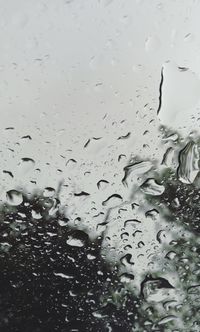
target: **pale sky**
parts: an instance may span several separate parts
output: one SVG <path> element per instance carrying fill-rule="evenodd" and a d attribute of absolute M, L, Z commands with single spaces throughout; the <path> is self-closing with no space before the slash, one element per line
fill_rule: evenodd
<path fill-rule="evenodd" d="M 160 139 L 158 131 L 159 122 L 156 115 L 158 103 L 161 68 L 166 61 L 170 61 L 175 66 L 189 67 L 198 77 L 200 73 L 200 45 L 199 24 L 200 2 L 184 0 L 174 1 L 122 0 L 27 0 L 0 0 L 0 38 L 1 42 L 0 61 L 1 138 L 2 154 L 1 169 L 12 169 L 14 173 L 22 157 L 32 157 L 40 168 L 49 162 L 49 168 L 42 173 L 41 178 L 47 184 L 57 182 L 58 177 L 66 177 L 64 166 L 67 159 L 80 157 L 82 163 L 91 161 L 98 165 L 113 158 L 120 151 L 125 152 L 128 158 L 133 153 L 153 157 L 159 157 L 158 147 Z M 83 147 L 87 140 L 94 136 L 103 138 L 86 151 Z M 126 134 L 131 131 L 131 138 L 126 142 L 116 141 L 117 137 Z M 31 135 L 32 141 L 19 139 L 24 135 Z M 172 90 L 175 97 L 179 86 L 178 82 Z M 56 173 L 52 170 L 61 168 L 65 174 Z M 150 132 L 149 136 L 142 135 L 146 129 Z M 15 127 L 10 131 L 5 131 L 4 127 Z M 143 144 L 148 144 L 147 150 L 142 149 Z M 66 160 L 63 160 L 60 154 L 65 156 Z M 7 148 L 14 149 L 13 153 Z M 166 110 L 168 105 L 165 100 Z"/>

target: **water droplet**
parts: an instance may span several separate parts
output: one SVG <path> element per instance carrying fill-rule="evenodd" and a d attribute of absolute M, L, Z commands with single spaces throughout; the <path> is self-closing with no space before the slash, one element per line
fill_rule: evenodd
<path fill-rule="evenodd" d="M 67 275 L 63 273 L 58 273 L 54 272 L 54 275 L 58 277 L 60 277 L 66 279 L 73 279 L 74 277 L 70 275 Z"/>
<path fill-rule="evenodd" d="M 176 252 L 173 251 L 169 251 L 166 255 L 165 257 L 170 260 L 173 260 L 176 256 Z"/>
<path fill-rule="evenodd" d="M 159 325 L 166 324 L 171 321 L 174 320 L 178 319 L 177 318 L 177 317 L 173 315 L 168 315 L 170 316 L 167 316 L 161 319 L 157 324 Z"/>
<path fill-rule="evenodd" d="M 183 69 L 170 62 L 168 62 L 163 65 L 161 72 L 160 91 L 158 112 L 158 116 L 162 124 L 174 129 L 177 130 L 180 128 L 188 134 L 191 128 L 194 130 L 195 124 L 192 120 L 191 115 L 191 111 L 194 112 L 197 108 L 196 107 L 200 98 L 200 81 L 196 74 L 189 70 L 183 70 Z M 197 116 L 198 111 L 197 109 L 196 114 Z M 198 129 L 198 123 L 197 125 L 197 131 Z"/>
<path fill-rule="evenodd" d="M 20 205 L 23 201 L 23 197 L 22 193 L 16 190 L 9 190 L 11 191 L 7 191 L 6 196 L 7 201 L 9 205 L 16 206 Z"/>
<path fill-rule="evenodd" d="M 129 131 L 128 133 L 117 138 L 119 139 L 116 140 L 122 140 L 130 138 L 131 134 Z"/>
<path fill-rule="evenodd" d="M 5 174 L 9 174 L 8 175 L 13 178 L 14 177 L 12 172 L 11 171 L 3 170 L 4 175 Z"/>
<path fill-rule="evenodd" d="M 145 246 L 144 242 L 142 241 L 141 240 L 138 244 L 138 248 L 143 248 L 141 247 Z"/>
<path fill-rule="evenodd" d="M 42 217 L 42 215 L 38 212 L 34 210 L 33 209 L 31 213 L 33 218 L 36 219 L 41 219 Z"/>
<path fill-rule="evenodd" d="M 61 227 L 65 227 L 66 226 L 68 222 L 65 220 L 58 220 L 58 223 Z"/>
<path fill-rule="evenodd" d="M 165 141 L 169 142 L 167 141 L 173 141 L 173 142 L 177 141 L 179 137 L 177 133 L 173 133 L 169 135 L 168 136 L 163 138 L 162 140 Z"/>
<path fill-rule="evenodd" d="M 196 144 L 192 141 L 185 146 L 183 150 L 180 151 L 179 156 L 179 166 L 177 171 L 178 179 L 182 182 L 188 184 L 193 183 L 199 171 L 199 165 L 198 167 L 199 159 L 199 153 L 197 144 Z"/>
<path fill-rule="evenodd" d="M 122 199 L 121 195 L 117 194 L 114 194 L 110 196 L 104 201 L 102 203 L 103 206 L 112 207 L 116 206 L 121 203 L 122 203 L 123 199 Z"/>
<path fill-rule="evenodd" d="M 155 180 L 156 179 L 150 178 L 146 180 L 140 187 L 142 191 L 146 194 L 152 195 L 154 196 L 158 196 L 162 194 L 164 192 L 165 188 L 163 185 L 158 184 Z"/>
<path fill-rule="evenodd" d="M 189 295 L 190 294 L 195 294 L 200 293 L 200 285 L 198 284 L 196 285 L 190 286 L 187 291 Z"/>
<path fill-rule="evenodd" d="M 169 147 L 164 154 L 163 157 L 161 164 L 163 165 L 163 164 L 167 166 L 171 166 L 172 164 L 173 157 L 174 155 L 174 151 L 172 147 Z"/>
<path fill-rule="evenodd" d="M 130 176 L 131 173 L 132 177 L 137 176 L 141 174 L 144 174 L 149 171 L 152 167 L 152 163 L 148 161 L 142 161 L 140 162 L 135 162 L 128 165 L 124 167 L 124 176 L 122 180 L 122 184 L 123 183 L 126 185 L 128 185 L 128 179 Z"/>
<path fill-rule="evenodd" d="M 158 231 L 156 238 L 159 243 L 160 243 L 164 242 L 166 238 L 166 234 L 164 230 L 159 230 L 161 231 Z"/>
<path fill-rule="evenodd" d="M 68 245 L 78 247 L 82 247 L 84 246 L 84 242 L 80 239 L 77 239 L 71 236 L 69 236 L 67 241 L 66 242 Z"/>
<path fill-rule="evenodd" d="M 151 218 L 152 220 L 156 220 L 159 214 L 158 210 L 154 209 L 152 209 L 145 212 L 145 217 L 147 218 Z"/>
<path fill-rule="evenodd" d="M 87 258 L 90 260 L 92 260 L 96 259 L 96 256 L 89 254 L 87 254 Z"/>
<path fill-rule="evenodd" d="M 140 223 L 142 222 L 136 219 L 129 219 L 124 222 L 124 227 L 128 227 L 129 225 L 133 225 L 134 227 L 138 224 L 136 223 Z"/>
<path fill-rule="evenodd" d="M 174 287 L 164 278 L 154 278 L 151 276 L 146 276 L 146 277 L 142 283 L 141 284 L 141 294 L 145 299 L 146 301 L 161 302 L 169 296 L 169 290 L 174 290 Z"/>
<path fill-rule="evenodd" d="M 75 231 L 70 235 L 69 235 L 67 240 L 66 243 L 70 246 L 78 247 L 82 247 L 86 245 L 86 243 L 88 240 L 88 236 L 85 232 L 81 231 L 77 231 L 79 230 Z"/>
<path fill-rule="evenodd" d="M 132 255 L 131 254 L 127 254 L 123 256 L 120 260 L 122 264 L 122 265 L 127 266 L 134 265 L 134 262 L 131 261 L 132 257 Z"/>
<path fill-rule="evenodd" d="M 43 196 L 48 198 L 49 197 L 53 197 L 55 193 L 55 189 L 51 187 L 46 187 L 43 192 Z"/>
<path fill-rule="evenodd" d="M 29 135 L 24 135 L 26 136 L 22 136 L 21 139 L 27 139 L 32 140 L 31 136 Z"/>
<path fill-rule="evenodd" d="M 123 273 L 120 277 L 120 281 L 123 283 L 129 283 L 134 280 L 134 275 L 133 275 L 129 273 Z"/>
<path fill-rule="evenodd" d="M 110 183 L 106 180 L 102 179 L 103 180 L 99 180 L 97 183 L 97 187 L 100 191 L 100 188 L 102 190 L 106 188 L 106 186 Z"/>

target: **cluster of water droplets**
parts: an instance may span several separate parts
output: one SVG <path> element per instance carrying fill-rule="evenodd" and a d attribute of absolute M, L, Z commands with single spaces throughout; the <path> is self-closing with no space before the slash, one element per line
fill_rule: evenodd
<path fill-rule="evenodd" d="M 72 313 L 74 305 L 77 309 L 79 324 L 84 321 L 84 306 L 89 303 L 90 320 L 93 330 L 99 323 L 110 331 L 120 325 L 123 330 L 164 331 L 198 331 L 199 314 L 197 309 L 199 296 L 199 257 L 200 246 L 198 238 L 200 215 L 198 204 L 200 195 L 199 188 L 199 137 L 195 131 L 184 137 L 173 129 L 165 127 L 165 109 L 166 97 L 169 93 L 166 89 L 166 73 L 168 80 L 174 69 L 177 76 L 188 73 L 186 69 L 176 68 L 168 63 L 163 66 L 160 88 L 160 101 L 158 115 L 164 124 L 156 133 L 156 120 L 146 103 L 140 113 L 136 111 L 136 119 L 139 125 L 145 127 L 138 139 L 133 129 L 135 124 L 120 117 L 116 119 L 106 113 L 101 120 L 101 125 L 96 134 L 91 129 L 83 142 L 78 135 L 74 136 L 70 146 L 66 146 L 67 134 L 64 128 L 49 128 L 48 133 L 41 133 L 38 126 L 36 132 L 30 129 L 22 135 L 16 128 L 11 126 L 4 129 L 3 134 L 1 173 L 2 181 L 0 194 L 1 204 L 1 234 L 0 249 L 2 262 L 14 261 L 21 267 L 19 280 L 10 278 L 11 289 L 21 289 L 24 284 L 22 276 L 26 263 L 30 276 L 28 280 L 38 279 L 39 285 L 45 274 L 48 282 L 53 275 L 53 289 L 49 290 L 59 304 L 50 306 L 49 313 L 56 308 L 58 314 L 63 307 L 66 312 L 63 324 L 68 324 L 69 330 L 77 327 Z M 82 279 L 86 291 L 84 295 L 85 302 L 79 306 Z M 190 71 L 188 75 L 198 90 L 198 83 Z M 60 303 L 59 298 L 65 281 L 65 296 Z M 4 279 L 11 273 L 7 265 L 4 269 Z M 121 308 L 127 323 L 122 324 L 120 313 Z M 97 291 L 98 297 L 95 297 L 95 288 L 98 283 L 101 287 Z M 93 275 L 94 281 L 88 279 L 88 275 Z M 48 138 L 56 136 L 55 142 Z M 58 280 L 62 282 L 56 290 Z M 78 268 L 81 272 L 77 278 Z M 92 305 L 98 300 L 97 305 Z M 67 301 L 71 303 L 69 308 Z M 115 318 L 113 323 L 112 314 Z"/>

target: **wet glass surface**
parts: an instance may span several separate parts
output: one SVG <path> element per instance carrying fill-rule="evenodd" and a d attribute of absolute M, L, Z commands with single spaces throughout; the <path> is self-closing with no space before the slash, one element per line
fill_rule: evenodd
<path fill-rule="evenodd" d="M 174 332 L 200 332 L 200 239 L 200 210 L 199 206 L 200 190 L 199 162 L 200 156 L 199 120 L 200 100 L 199 23 L 200 1 L 94 0 L 55 1 L 51 0 L 12 1 L 1 2 L 1 14 L 0 95 L 1 99 L 0 148 L 1 159 L 0 168 L 1 181 L 0 188 L 0 332 L 84 332 L 88 331 L 95 332 L 149 332 L 153 331 Z"/>

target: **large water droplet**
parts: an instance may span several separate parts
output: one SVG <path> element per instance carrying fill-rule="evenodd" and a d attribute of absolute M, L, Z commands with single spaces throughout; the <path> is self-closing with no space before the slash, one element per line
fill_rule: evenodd
<path fill-rule="evenodd" d="M 198 166 L 199 160 L 199 153 L 197 144 L 196 144 L 192 141 L 185 146 L 183 150 L 180 151 L 179 156 L 179 166 L 177 171 L 178 179 L 182 182 L 188 184 L 193 183 L 199 171 L 199 164 Z"/>
<path fill-rule="evenodd" d="M 20 205 L 23 201 L 23 197 L 22 193 L 16 190 L 9 190 L 11 191 L 7 191 L 6 196 L 7 201 L 9 205 L 16 206 Z"/>
<path fill-rule="evenodd" d="M 88 240 L 88 236 L 85 232 L 76 230 L 72 234 L 68 236 L 68 238 L 66 242 L 69 246 L 80 247 L 86 246 L 85 245 Z"/>
<path fill-rule="evenodd" d="M 131 174 L 131 177 L 137 176 L 143 174 L 144 174 L 149 171 L 152 167 L 152 163 L 149 161 L 140 161 L 142 162 L 137 162 L 131 163 L 128 165 L 124 167 L 124 176 L 122 180 L 122 182 L 126 185 L 128 185 L 128 181 Z"/>
<path fill-rule="evenodd" d="M 19 164 L 20 170 L 21 173 L 24 174 L 28 173 L 29 172 L 33 169 L 35 165 L 35 161 L 31 158 L 22 158 Z"/>
<path fill-rule="evenodd" d="M 145 299 L 146 301 L 161 302 L 168 297 L 170 293 L 169 290 L 171 290 L 175 288 L 164 278 L 153 278 L 150 276 L 146 276 L 146 277 L 142 283 L 141 284 L 141 294 Z"/>
<path fill-rule="evenodd" d="M 142 191 L 146 194 L 152 195 L 154 196 L 158 196 L 162 194 L 164 192 L 165 188 L 163 185 L 158 184 L 155 180 L 156 179 L 150 178 L 146 180 L 140 187 Z"/>
<path fill-rule="evenodd" d="M 43 192 L 43 196 L 46 197 L 53 197 L 55 193 L 55 189 L 51 187 L 46 187 Z"/>
<path fill-rule="evenodd" d="M 198 114 L 198 110 L 194 111 L 198 104 L 200 97 L 200 81 L 196 74 L 190 70 L 183 67 L 179 67 L 172 63 L 168 62 L 163 65 L 161 72 L 160 91 L 158 113 L 159 118 L 162 124 L 175 129 L 181 128 L 185 130 L 188 135 L 190 129 L 194 129 L 195 124 L 191 118 L 191 113 L 196 112 L 196 116 Z M 197 123 L 197 128 L 199 127 Z"/>

